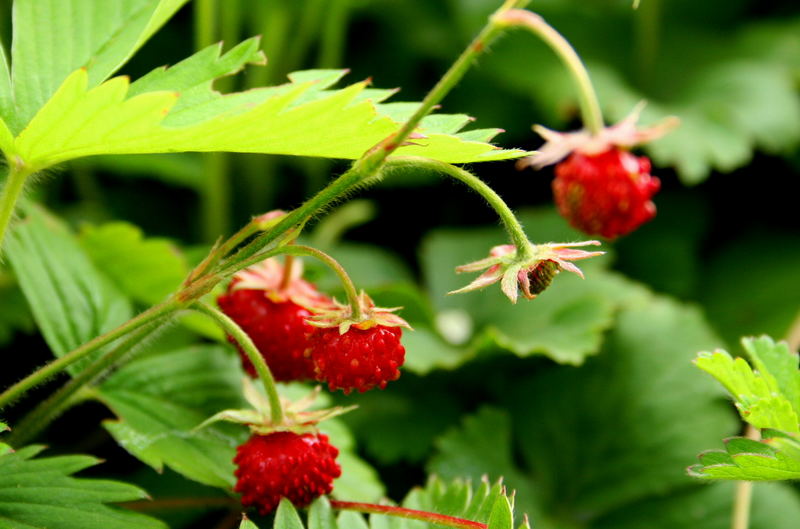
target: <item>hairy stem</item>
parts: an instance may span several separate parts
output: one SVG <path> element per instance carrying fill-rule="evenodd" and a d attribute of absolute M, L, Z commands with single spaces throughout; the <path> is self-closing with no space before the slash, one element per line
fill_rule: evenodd
<path fill-rule="evenodd" d="M 134 332 L 121 344 L 103 355 L 88 366 L 49 397 L 43 401 L 30 412 L 17 424 L 10 441 L 18 446 L 26 443 L 35 437 L 57 418 L 72 406 L 86 399 L 80 393 L 99 378 L 125 355 L 133 350 L 142 343 L 161 326 L 162 321 L 151 321 L 150 323 Z"/>
<path fill-rule="evenodd" d="M 14 212 L 16 204 L 23 191 L 26 180 L 33 173 L 25 165 L 20 162 L 9 160 L 8 167 L 8 172 L 5 184 L 0 192 L 0 256 L 2 253 L 2 245 L 4 237 Z"/>
<path fill-rule="evenodd" d="M 426 169 L 452 177 L 462 182 L 481 195 L 498 214 L 509 237 L 518 250 L 519 256 L 527 256 L 532 254 L 532 246 L 527 237 L 521 224 L 512 211 L 499 195 L 489 186 L 476 176 L 462 168 L 440 161 L 419 157 L 393 157 L 388 163 L 389 168 L 394 167 L 409 166 Z"/>
<path fill-rule="evenodd" d="M 482 523 L 455 517 L 429 512 L 393 506 L 354 502 L 332 500 L 331 505 L 334 509 L 343 510 L 349 510 L 366 513 L 387 515 L 416 520 L 459 529 L 487 529 L 487 525 Z"/>
<path fill-rule="evenodd" d="M 42 367 L 7 389 L 0 396 L 0 409 L 4 408 L 19 398 L 32 388 L 43 383 L 59 373 L 63 372 L 66 368 L 102 347 L 135 330 L 166 317 L 179 309 L 180 305 L 177 301 L 171 299 L 159 305 L 156 305 L 109 332 L 95 338 L 74 350 Z"/>
<path fill-rule="evenodd" d="M 509 25 L 499 16 L 505 12 L 525 6 L 530 0 L 506 0 L 490 19 L 487 25 L 464 51 L 426 96 L 419 108 L 397 132 L 368 151 L 347 171 L 298 208 L 288 214 L 268 232 L 255 239 L 226 261 L 220 271 L 224 275 L 228 275 L 242 268 L 243 263 L 293 227 L 305 222 L 313 215 L 359 185 L 363 185 L 367 180 L 379 174 L 386 158 L 405 142 L 424 117 L 428 115 L 460 80 L 476 58 Z"/>
<path fill-rule="evenodd" d="M 566 39 L 540 16 L 529 11 L 518 9 L 511 9 L 500 13 L 495 16 L 495 20 L 504 27 L 521 27 L 528 30 L 548 44 L 562 61 L 570 73 L 576 85 L 584 124 L 591 133 L 595 135 L 601 131 L 604 125 L 597 96 L 592 84 L 585 66 L 573 48 Z"/>
<path fill-rule="evenodd" d="M 749 529 L 750 510 L 752 501 L 753 482 L 747 481 L 738 481 L 736 484 L 731 525 L 731 529 Z M 758 429 L 748 424 L 745 436 L 749 439 L 757 440 L 760 439 L 760 433 Z"/>
<path fill-rule="evenodd" d="M 219 310 L 204 302 L 196 302 L 193 307 L 213 318 L 227 334 L 231 336 L 245 353 L 255 368 L 269 401 L 272 423 L 279 424 L 283 423 L 283 411 L 274 378 L 262 355 L 258 350 L 250 337 L 229 317 Z"/>
<path fill-rule="evenodd" d="M 329 255 L 317 249 L 311 247 L 299 245 L 291 245 L 282 247 L 282 251 L 289 256 L 293 255 L 298 256 L 308 256 L 313 257 L 321 261 L 333 270 L 339 278 L 348 299 L 352 311 L 351 316 L 353 320 L 358 321 L 362 318 L 361 308 L 356 287 L 344 268 L 333 258 Z"/>

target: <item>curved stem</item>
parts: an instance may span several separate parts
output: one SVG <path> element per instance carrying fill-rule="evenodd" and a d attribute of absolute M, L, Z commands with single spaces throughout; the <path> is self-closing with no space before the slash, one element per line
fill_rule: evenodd
<path fill-rule="evenodd" d="M 8 173 L 5 184 L 0 192 L 0 254 L 2 254 L 2 245 L 6 231 L 13 215 L 16 204 L 24 188 L 27 178 L 33 173 L 23 164 L 9 160 L 8 169 Z"/>
<path fill-rule="evenodd" d="M 152 321 L 143 328 L 138 329 L 121 344 L 96 360 L 49 397 L 43 401 L 24 417 L 17 425 L 10 439 L 13 444 L 20 445 L 26 443 L 72 406 L 86 399 L 80 393 L 101 376 L 125 355 L 142 343 L 161 326 L 162 321 Z"/>
<path fill-rule="evenodd" d="M 547 43 L 559 57 L 568 69 L 577 87 L 581 110 L 584 124 L 593 135 L 598 134 L 603 128 L 603 121 L 597 96 L 592 84 L 585 66 L 573 48 L 566 39 L 540 16 L 529 11 L 518 9 L 511 9 L 498 14 L 495 18 L 506 27 L 515 26 L 527 29 Z"/>
<path fill-rule="evenodd" d="M 506 0 L 490 19 L 488 23 L 426 96 L 418 109 L 397 132 L 368 151 L 347 171 L 321 191 L 298 208 L 287 215 L 268 232 L 260 236 L 228 259 L 219 271 L 225 275 L 242 268 L 241 263 L 256 254 L 291 228 L 305 222 L 314 214 L 360 184 L 378 174 L 387 157 L 406 141 L 413 131 L 420 123 L 461 79 L 477 56 L 484 51 L 487 47 L 508 25 L 501 16 L 504 13 L 527 5 L 530 0 Z"/>
<path fill-rule="evenodd" d="M 307 256 L 311 256 L 323 262 L 335 272 L 340 280 L 347 296 L 352 312 L 351 316 L 353 320 L 358 321 L 362 318 L 361 308 L 356 287 L 344 268 L 333 258 L 329 255 L 317 249 L 311 247 L 300 245 L 291 245 L 280 248 L 286 255 Z"/>
<path fill-rule="evenodd" d="M 271 418 L 273 423 L 280 425 L 283 421 L 283 411 L 273 376 L 263 357 L 256 347 L 251 338 L 229 317 L 219 310 L 206 303 L 197 301 L 193 307 L 213 318 L 227 334 L 231 336 L 245 353 L 255 368 L 264 388 L 270 404 Z"/>
<path fill-rule="evenodd" d="M 423 167 L 435 172 L 441 173 L 456 179 L 464 183 L 483 197 L 498 214 L 508 235 L 512 242 L 516 246 L 521 257 L 531 256 L 533 249 L 521 224 L 512 211 L 499 195 L 489 186 L 476 176 L 462 168 L 447 163 L 425 158 L 409 156 L 405 157 L 395 157 L 388 161 L 389 166 L 399 166 L 408 165 L 416 167 Z"/>
<path fill-rule="evenodd" d="M 66 368 L 102 347 L 143 326 L 165 317 L 180 308 L 180 304 L 173 298 L 161 304 L 154 306 L 109 332 L 95 338 L 74 350 L 42 367 L 7 389 L 0 396 L 0 409 L 12 403 L 33 387 L 43 383 L 57 374 L 63 372 Z"/>
<path fill-rule="evenodd" d="M 403 518 L 417 520 L 459 529 L 487 529 L 487 525 L 482 523 L 460 518 L 429 512 L 393 506 L 356 502 L 331 500 L 331 505 L 334 509 L 343 510 L 349 510 L 366 513 L 389 515 Z"/>

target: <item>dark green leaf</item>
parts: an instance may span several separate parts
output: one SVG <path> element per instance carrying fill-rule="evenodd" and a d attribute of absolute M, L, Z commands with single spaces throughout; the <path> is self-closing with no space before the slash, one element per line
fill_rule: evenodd
<path fill-rule="evenodd" d="M 691 480 L 677 470 L 690 465 L 696 452 L 710 441 L 731 434 L 736 426 L 733 417 L 720 400 L 720 390 L 693 370 L 690 361 L 696 351 L 719 343 L 696 310 L 656 297 L 648 303 L 623 310 L 606 339 L 601 354 L 579 369 L 555 366 L 516 380 L 505 380 L 501 390 L 509 411 L 487 408 L 466 419 L 462 428 L 452 430 L 437 442 L 438 453 L 428 468 L 444 476 L 505 476 L 508 486 L 517 490 L 518 508 L 550 521 L 559 520 L 565 525 L 579 521 L 598 520 L 615 509 L 635 509 L 646 498 L 691 486 Z M 518 466 L 513 455 L 517 446 L 521 451 L 523 466 Z"/>
<path fill-rule="evenodd" d="M 167 529 L 163 523 L 150 517 L 116 508 L 109 507 L 103 504 L 145 499 L 147 494 L 137 487 L 114 481 L 69 477 L 74 473 L 97 464 L 99 460 L 86 456 L 63 456 L 34 458 L 43 448 L 33 446 L 0 456 L 0 526 L 5 528 L 34 529 L 60 528 L 71 529 Z"/>
<path fill-rule="evenodd" d="M 87 226 L 82 229 L 80 236 L 80 242 L 96 266 L 112 279 L 118 288 L 133 299 L 144 304 L 155 304 L 160 302 L 177 288 L 188 272 L 188 268 L 185 260 L 177 248 L 167 240 L 155 238 L 145 239 L 141 230 L 135 226 L 122 222 L 115 222 L 98 226 Z"/>
<path fill-rule="evenodd" d="M 109 280 L 95 266 L 86 255 L 74 236 L 58 219 L 37 207 L 31 207 L 26 218 L 15 226 L 8 239 L 7 246 L 7 255 L 39 327 L 55 355 L 61 356 L 95 337 L 116 327 L 130 318 L 132 314 L 130 303 Z M 70 372 L 77 373 L 89 358 L 70 366 Z"/>

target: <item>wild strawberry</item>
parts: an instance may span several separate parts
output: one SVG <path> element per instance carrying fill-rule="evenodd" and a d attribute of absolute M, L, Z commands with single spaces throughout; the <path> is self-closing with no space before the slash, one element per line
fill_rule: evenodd
<path fill-rule="evenodd" d="M 389 381 L 396 380 L 400 375 L 399 369 L 405 358 L 405 350 L 400 341 L 402 330 L 398 327 L 389 327 L 378 325 L 363 330 L 354 326 L 341 335 L 338 328 L 319 329 L 314 337 L 312 354 L 317 381 L 326 382 L 331 391 L 341 389 L 348 395 L 354 389 L 362 393 L 377 386 L 384 389 Z"/>
<path fill-rule="evenodd" d="M 294 265 L 292 278 L 283 285 L 283 267 L 275 259 L 269 259 L 257 265 L 237 274 L 229 287 L 228 292 L 217 300 L 221 310 L 234 320 L 250 337 L 264 358 L 277 381 L 307 380 L 314 378 L 314 368 L 310 357 L 309 338 L 316 329 L 307 323 L 315 306 L 321 307 L 328 306 L 331 302 L 327 297 L 317 292 L 314 286 L 299 277 L 299 266 Z M 246 355 L 237 345 L 244 369 L 252 376 L 257 376 L 254 367 Z"/>
<path fill-rule="evenodd" d="M 565 160 L 557 164 L 555 170 L 556 177 L 552 184 L 555 201 L 560 213 L 576 228 L 588 234 L 597 234 L 610 239 L 629 233 L 655 216 L 656 208 L 650 198 L 660 189 L 660 180 L 649 175 L 650 163 L 647 157 L 637 157 L 627 151 L 613 148 L 595 155 L 590 155 L 574 152 Z"/>
<path fill-rule="evenodd" d="M 361 317 L 353 318 L 351 305 L 336 305 L 329 309 L 322 310 L 311 319 L 311 323 L 318 328 L 312 339 L 311 351 L 316 380 L 326 383 L 331 391 L 341 389 L 348 395 L 353 389 L 362 392 L 377 387 L 384 389 L 388 382 L 400 377 L 399 369 L 405 360 L 405 350 L 400 341 L 403 326 L 410 327 L 403 319 L 392 313 L 395 309 L 384 309 L 376 307 L 371 299 L 363 291 L 358 300 Z"/>
<path fill-rule="evenodd" d="M 342 474 L 336 459 L 339 449 L 329 444 L 327 435 L 306 433 L 300 434 L 288 431 L 278 431 L 265 435 L 254 434 L 243 444 L 238 447 L 235 458 L 237 483 L 234 490 L 242 495 L 242 506 L 256 508 L 263 516 L 276 509 L 282 497 L 286 497 L 297 507 L 308 506 L 316 497 L 332 492 L 333 480 Z"/>
<path fill-rule="evenodd" d="M 628 233 L 655 216 L 655 204 L 650 200 L 660 187 L 660 181 L 650 175 L 650 161 L 645 157 L 635 157 L 626 150 L 638 144 L 655 140 L 679 124 L 677 118 L 671 117 L 654 126 L 642 129 L 636 125 L 643 106 L 639 104 L 622 122 L 595 132 L 584 130 L 562 133 L 539 126 L 533 127 L 546 141 L 536 154 L 518 161 L 518 168 L 530 166 L 538 169 L 558 162 L 553 188 L 555 200 L 560 212 L 574 226 L 589 234 L 599 234 L 610 239 Z"/>

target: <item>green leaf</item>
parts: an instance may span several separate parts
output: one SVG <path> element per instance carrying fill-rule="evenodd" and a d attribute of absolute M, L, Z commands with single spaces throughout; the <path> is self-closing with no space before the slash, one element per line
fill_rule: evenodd
<path fill-rule="evenodd" d="M 291 501 L 286 498 L 282 498 L 276 512 L 273 529 L 304 529 L 304 526 L 296 510 L 292 504 Z"/>
<path fill-rule="evenodd" d="M 501 496 L 495 501 L 487 524 L 489 529 L 513 529 L 513 519 L 512 508 L 508 498 L 504 496 Z"/>
<path fill-rule="evenodd" d="M 0 128 L 5 128 L 4 122 L 10 119 L 13 111 L 13 99 L 10 72 L 4 45 L 0 44 L 0 123 L 3 123 Z M 4 145 L 5 141 L 0 139 L 0 148 Z M 0 138 L 5 134 L 0 132 Z"/>
<path fill-rule="evenodd" d="M 96 86 L 124 64 L 187 0 L 121 0 L 110 2 L 103 0 L 21 0 L 13 2 L 14 38 L 12 49 L 13 79 L 13 91 L 16 108 L 10 126 L 17 134 L 50 98 L 71 72 L 84 67 L 90 88 Z"/>
<path fill-rule="evenodd" d="M 744 347 L 751 356 L 758 370 L 754 371 L 743 358 L 733 359 L 725 350 L 719 350 L 712 353 L 700 353 L 695 361 L 697 366 L 717 379 L 733 397 L 743 419 L 757 428 L 771 428 L 800 434 L 798 391 L 800 387 L 800 378 L 797 355 L 791 352 L 785 343 L 777 344 L 765 336 L 758 339 L 743 339 Z"/>
<path fill-rule="evenodd" d="M 158 471 L 165 465 L 185 476 L 201 483 L 224 488 L 232 488 L 234 481 L 232 458 L 236 447 L 247 435 L 246 430 L 226 424 L 217 424 L 195 431 L 194 428 L 215 412 L 225 409 L 244 407 L 240 386 L 241 370 L 238 366 L 238 360 L 219 346 L 196 346 L 137 359 L 117 371 L 98 388 L 98 398 L 115 412 L 119 420 L 103 422 L 106 428 L 122 447 Z"/>
<path fill-rule="evenodd" d="M 148 494 L 136 487 L 115 481 L 69 477 L 74 473 L 97 464 L 100 460 L 87 456 L 63 456 L 34 458 L 43 447 L 30 446 L 11 453 L 0 455 L 0 523 L 1 527 L 28 529 L 57 527 L 67 529 L 166 529 L 166 525 L 158 520 L 144 515 L 107 506 L 103 504 L 146 499 Z"/>
<path fill-rule="evenodd" d="M 239 529 L 258 529 L 258 527 L 250 520 L 244 514 L 241 522 L 239 526 Z"/>
<path fill-rule="evenodd" d="M 173 113 L 180 105 L 181 95 L 173 91 L 155 91 L 128 97 L 129 85 L 127 78 L 117 77 L 91 89 L 86 70 L 77 70 L 71 74 L 15 141 L 13 151 L 33 167 L 44 168 L 70 159 L 99 154 L 124 154 L 199 151 L 248 152 L 357 159 L 368 149 L 398 129 L 400 124 L 383 115 L 371 100 L 357 100 L 367 85 L 363 82 L 335 91 L 322 91 L 318 82 L 330 73 L 316 73 L 318 79 L 232 94 L 213 100 L 211 109 L 202 106 L 181 110 L 179 123 L 169 123 L 179 115 Z M 524 155 L 523 151 L 503 151 L 485 143 L 464 140 L 452 135 L 421 129 L 428 137 L 414 146 L 401 147 L 396 153 L 422 156 L 457 163 L 515 158 Z"/>
<path fill-rule="evenodd" d="M 579 369 L 566 366 L 538 366 L 534 373 L 518 368 L 501 376 L 495 390 L 506 408 L 486 407 L 465 419 L 462 427 L 452 429 L 436 442 L 437 452 L 427 469 L 449 479 L 455 476 L 476 477 L 487 473 L 492 479 L 503 475 L 509 487 L 517 490 L 516 502 L 519 509 L 532 514 L 535 523 L 548 527 L 564 527 L 573 524 L 600 525 L 603 518 L 618 510 L 634 511 L 644 527 L 648 516 L 642 505 L 651 497 L 667 495 L 692 485 L 691 479 L 675 470 L 690 465 L 699 448 L 734 431 L 737 422 L 720 400 L 720 390 L 692 368 L 690 361 L 697 349 L 720 343 L 696 310 L 656 296 L 642 305 L 622 309 L 615 324 L 606 336 L 601 353 Z"/>
<path fill-rule="evenodd" d="M 704 479 L 717 479 L 759 481 L 800 479 L 800 437 L 773 430 L 764 430 L 764 440 L 759 441 L 743 438 L 734 438 L 726 440 L 725 451 L 712 451 L 699 454 L 700 463 L 689 468 L 690 475 Z"/>
<path fill-rule="evenodd" d="M 15 225 L 7 241 L 7 255 L 31 309 L 35 320 L 55 356 L 61 356 L 95 337 L 116 327 L 131 318 L 132 312 L 130 303 L 94 265 L 83 251 L 73 234 L 57 219 L 38 207 L 31 207 L 26 218 Z M 69 367 L 71 373 L 76 373 L 92 358 L 88 358 Z"/>
<path fill-rule="evenodd" d="M 618 510 L 603 519 L 598 523 L 592 525 L 593 529 L 663 529 L 729 529 L 731 525 L 731 516 L 735 492 L 733 483 L 719 483 L 711 485 L 693 487 L 664 496 L 654 497 L 638 505 L 636 509 L 627 508 Z M 794 529 L 800 516 L 800 502 L 796 491 L 786 485 L 771 483 L 759 483 L 754 485 L 749 528 L 754 529 Z"/>
<path fill-rule="evenodd" d="M 153 238 L 145 239 L 142 232 L 138 227 L 122 222 L 116 222 L 97 226 L 85 226 L 80 232 L 80 242 L 84 249 L 97 267 L 105 272 L 114 282 L 117 287 L 132 299 L 149 305 L 158 303 L 177 288 L 188 272 L 187 263 L 176 246 L 164 239 Z"/>

